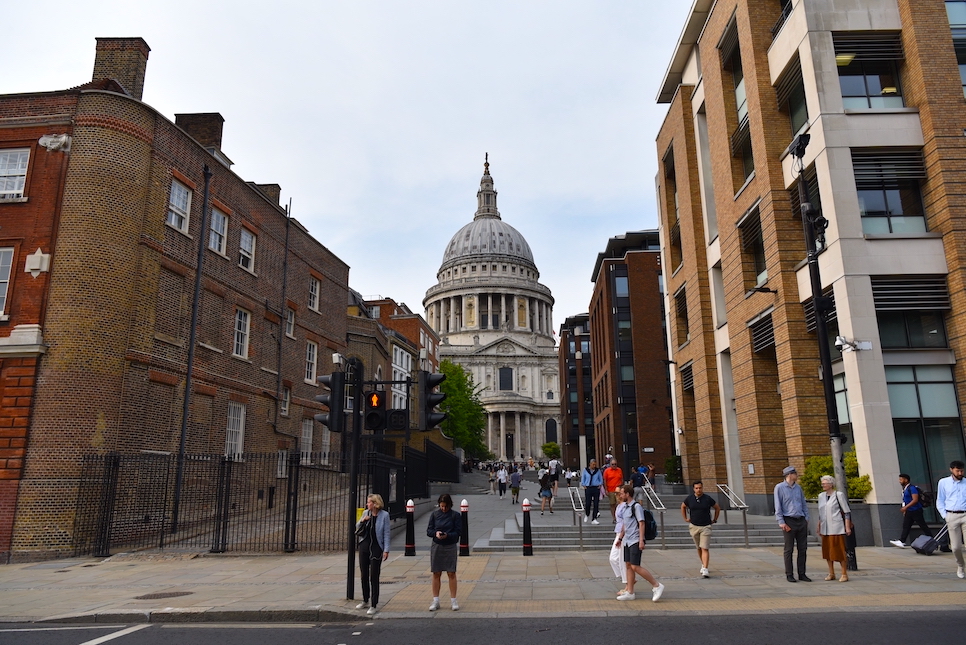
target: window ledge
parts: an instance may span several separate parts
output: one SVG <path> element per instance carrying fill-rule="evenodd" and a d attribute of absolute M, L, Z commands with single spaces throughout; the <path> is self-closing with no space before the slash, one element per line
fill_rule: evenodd
<path fill-rule="evenodd" d="M 0 199 L 0 205 L 7 204 L 13 204 L 28 203 L 28 197 L 24 196 L 25 197 L 16 197 L 12 198 Z"/>
<path fill-rule="evenodd" d="M 210 247 L 206 247 L 207 250 L 213 254 L 222 258 L 225 260 L 231 260 L 231 258 L 224 253 Z"/>
<path fill-rule="evenodd" d="M 867 234 L 863 235 L 864 239 L 869 240 L 886 240 L 909 239 L 919 239 L 942 238 L 944 234 L 937 232 L 924 232 L 922 233 L 905 233 L 883 234 Z"/>
<path fill-rule="evenodd" d="M 318 387 L 318 383 L 314 380 L 304 379 L 303 382 L 314 387 Z"/>
<path fill-rule="evenodd" d="M 247 273 L 248 273 L 257 278 L 259 276 L 252 270 L 247 268 L 240 264 L 238 264 L 239 269 L 240 268 Z"/>
<path fill-rule="evenodd" d="M 198 346 L 202 347 L 209 350 L 220 354 L 225 353 L 221 349 L 203 342 L 198 342 Z"/>
<path fill-rule="evenodd" d="M 918 113 L 920 108 L 914 107 L 897 107 L 895 108 L 870 108 L 858 109 L 852 108 L 844 109 L 844 114 L 849 115 L 876 114 L 914 113 Z"/>
<path fill-rule="evenodd" d="M 154 339 L 160 342 L 181 348 L 183 348 L 185 344 L 184 340 L 179 338 L 168 335 L 157 331 L 154 335 Z"/>
<path fill-rule="evenodd" d="M 252 364 L 252 360 L 247 357 L 235 354 L 231 354 L 231 357 L 236 360 L 250 364 Z"/>
<path fill-rule="evenodd" d="M 296 338 L 297 337 L 293 334 L 286 333 L 285 335 L 286 337 L 287 338 L 295 340 Z"/>
<path fill-rule="evenodd" d="M 744 191 L 751 183 L 755 178 L 756 174 L 755 171 L 752 171 L 743 184 L 735 194 L 733 200 L 736 201 L 741 196 Z"/>
<path fill-rule="evenodd" d="M 260 367 L 260 370 L 268 373 L 274 375 L 278 375 L 278 371 L 262 366 L 264 367 Z"/>
<path fill-rule="evenodd" d="M 175 231 L 189 239 L 193 240 L 193 236 L 192 236 L 186 231 L 176 227 L 166 221 L 164 225 L 170 229 Z"/>

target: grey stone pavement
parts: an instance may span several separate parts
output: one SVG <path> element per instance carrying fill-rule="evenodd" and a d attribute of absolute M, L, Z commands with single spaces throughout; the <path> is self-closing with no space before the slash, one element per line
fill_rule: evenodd
<path fill-rule="evenodd" d="M 785 580 L 781 548 L 716 548 L 712 540 L 711 579 L 698 577 L 698 558 L 692 549 L 645 549 L 644 563 L 667 587 L 662 601 L 652 604 L 647 583 L 639 579 L 637 600 L 619 603 L 614 598 L 621 585 L 609 566 L 607 550 L 563 551 L 526 557 L 520 552 L 479 554 L 459 558 L 459 612 L 449 612 L 444 582 L 443 610 L 430 615 L 429 539 L 425 535 L 427 516 L 416 519 L 417 556 L 404 557 L 404 531 L 393 535 L 390 558 L 382 568 L 380 611 L 375 618 L 533 617 L 769 613 L 875 610 L 890 611 L 940 609 L 966 606 L 966 580 L 957 579 L 952 554 L 921 556 L 910 549 L 860 547 L 857 556 L 860 571 L 852 572 L 848 583 L 822 581 L 827 571 L 818 548 L 809 548 L 809 574 L 815 582 L 791 584 Z M 85 558 L 0 566 L 0 621 L 133 622 L 312 622 L 368 620 L 364 613 L 354 609 L 362 594 L 356 569 L 355 600 L 346 599 L 347 554 L 267 555 L 221 555 L 157 551 L 118 554 L 106 559 Z M 472 487 L 473 477 L 452 494 L 457 507 L 464 498 L 469 504 L 471 545 L 517 513 L 520 508 Z M 559 501 L 556 514 L 532 514 L 533 525 L 568 526 L 574 521 L 570 512 L 562 512 Z M 534 498 L 537 487 L 530 483 L 520 496 Z"/>

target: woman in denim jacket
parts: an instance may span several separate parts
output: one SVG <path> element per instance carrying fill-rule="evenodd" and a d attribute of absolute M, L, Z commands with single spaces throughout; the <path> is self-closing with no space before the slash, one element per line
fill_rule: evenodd
<path fill-rule="evenodd" d="M 382 497 L 377 494 L 367 496 L 366 509 L 357 526 L 357 534 L 360 527 L 363 531 L 358 544 L 359 561 L 364 602 L 357 604 L 356 609 L 368 608 L 367 615 L 374 615 L 377 611 L 379 594 L 381 563 L 388 559 L 390 547 L 390 526 L 389 513 L 385 511 Z"/>

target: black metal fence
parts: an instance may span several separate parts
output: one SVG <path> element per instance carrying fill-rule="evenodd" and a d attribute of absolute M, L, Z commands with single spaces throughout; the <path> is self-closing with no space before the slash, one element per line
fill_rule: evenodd
<path fill-rule="evenodd" d="M 91 455 L 84 458 L 73 534 L 75 555 L 107 556 L 116 551 L 153 548 L 202 549 L 214 552 L 257 552 L 338 551 L 348 549 L 347 518 L 358 502 L 350 499 L 348 467 L 339 453 L 283 453 L 245 453 L 232 460 L 222 455 L 191 454 L 184 457 L 182 490 L 176 531 L 172 524 L 177 455 L 151 453 Z M 382 494 L 392 518 L 403 515 L 407 498 L 428 498 L 429 455 L 407 447 L 401 460 L 366 449 L 362 459 L 359 484 L 360 495 L 370 491 Z M 459 463 L 455 456 L 445 451 L 436 458 Z"/>

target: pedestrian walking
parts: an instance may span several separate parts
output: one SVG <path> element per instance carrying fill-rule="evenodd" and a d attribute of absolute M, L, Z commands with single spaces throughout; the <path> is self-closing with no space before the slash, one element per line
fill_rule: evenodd
<path fill-rule="evenodd" d="M 840 582 L 848 582 L 846 547 L 846 535 L 851 535 L 853 528 L 851 518 L 851 512 L 845 492 L 835 490 L 835 478 L 829 475 L 821 476 L 821 483 L 823 490 L 818 499 L 818 519 L 817 530 L 821 538 L 822 557 L 827 561 L 829 572 L 824 580 L 829 581 L 835 580 L 835 572 L 834 563 L 839 562 L 841 566 L 841 572 Z"/>
<path fill-rule="evenodd" d="M 490 490 L 488 494 L 496 494 L 496 477 L 494 468 L 491 464 L 488 469 L 489 473 L 488 482 L 490 486 Z"/>
<path fill-rule="evenodd" d="M 701 563 L 700 574 L 703 578 L 709 578 L 710 542 L 713 524 L 717 523 L 721 508 L 715 499 L 703 493 L 703 482 L 695 481 L 692 485 L 692 494 L 687 497 L 681 505 L 681 514 L 685 521 L 689 523 L 689 531 L 697 549 Z M 714 512 L 714 517 L 710 516 L 712 508 Z"/>
<path fill-rule="evenodd" d="M 357 605 L 356 609 L 368 608 L 367 615 L 374 615 L 378 610 L 381 563 L 388 559 L 390 547 L 390 526 L 389 513 L 383 511 L 384 505 L 382 497 L 377 494 L 372 494 L 367 497 L 366 510 L 356 526 L 356 535 L 359 536 L 358 551 L 363 597 L 363 601 Z"/>
<path fill-rule="evenodd" d="M 964 569 L 964 527 L 966 527 L 966 480 L 964 480 L 964 462 L 960 460 L 955 460 L 950 463 L 950 476 L 944 478 L 939 481 L 936 502 L 936 507 L 945 521 L 948 531 L 949 543 L 957 563 L 957 577 L 961 579 L 966 578 L 966 569 Z"/>
<path fill-rule="evenodd" d="M 612 545 L 609 557 L 609 561 L 616 577 L 619 577 L 624 585 L 623 589 L 618 595 L 627 592 L 627 578 L 626 567 L 623 558 L 623 548 L 619 538 L 620 533 L 623 529 L 623 524 L 619 523 L 615 525 L 614 531 L 617 538 Z M 622 501 L 618 506 L 617 512 L 619 517 L 623 517 L 622 513 L 628 504 Z"/>
<path fill-rule="evenodd" d="M 510 477 L 511 504 L 515 504 L 519 503 L 519 495 L 522 479 L 522 475 L 519 469 L 514 469 Z"/>
<path fill-rule="evenodd" d="M 568 488 L 571 486 L 571 479 L 573 478 L 574 474 L 572 470 L 568 467 L 565 472 L 565 477 Z"/>
<path fill-rule="evenodd" d="M 500 499 L 504 499 L 507 491 L 507 486 L 509 475 L 505 465 L 501 463 L 497 471 L 496 475 Z"/>
<path fill-rule="evenodd" d="M 797 470 L 791 465 L 783 470 L 784 481 L 776 485 L 774 492 L 775 515 L 780 527 L 784 533 L 784 563 L 788 582 L 812 581 L 806 574 L 806 554 L 809 516 L 804 494 L 797 482 L 798 477 Z M 798 577 L 796 581 L 792 564 L 792 554 L 797 547 L 797 569 Z"/>
<path fill-rule="evenodd" d="M 634 491 L 634 499 L 639 503 L 643 503 L 647 500 L 647 495 L 644 488 L 646 480 L 646 477 L 644 473 L 645 466 L 639 466 L 637 469 L 633 469 L 632 471 L 630 480 Z"/>
<path fill-rule="evenodd" d="M 917 524 L 925 536 L 933 537 L 933 533 L 924 519 L 923 495 L 919 487 L 912 484 L 909 474 L 901 473 L 899 477 L 899 482 L 902 487 L 902 503 L 900 510 L 903 516 L 902 532 L 899 539 L 889 541 L 893 545 L 902 548 L 907 548 L 907 541 L 913 524 Z"/>
<path fill-rule="evenodd" d="M 600 491 L 603 481 L 603 477 L 602 472 L 598 469 L 596 460 L 592 458 L 589 464 L 582 472 L 581 477 L 581 485 L 585 490 L 585 515 L 583 520 L 585 523 L 592 518 L 592 524 L 599 524 L 599 503 Z"/>
<path fill-rule="evenodd" d="M 624 484 L 623 471 L 617 464 L 616 459 L 611 459 L 609 466 L 603 471 L 603 482 L 608 498 L 610 511 L 612 515 L 612 522 L 617 523 L 616 508 L 619 502 L 618 497 L 619 488 Z"/>
<path fill-rule="evenodd" d="M 556 498 L 559 483 L 560 473 L 562 466 L 561 462 L 558 459 L 554 458 L 549 461 L 548 467 L 550 478 L 550 482 L 552 490 L 552 496 Z"/>
<path fill-rule="evenodd" d="M 430 554 L 433 599 L 428 611 L 437 611 L 440 606 L 439 597 L 441 586 L 441 577 L 443 572 L 447 572 L 451 603 L 451 609 L 456 612 L 459 608 L 457 600 L 457 580 L 456 575 L 458 556 L 458 545 L 461 527 L 461 514 L 454 510 L 451 495 L 443 494 L 438 497 L 438 509 L 431 513 L 427 529 L 427 536 L 433 539 Z"/>
<path fill-rule="evenodd" d="M 652 587 L 652 601 L 657 602 L 663 594 L 665 586 L 657 581 L 651 573 L 641 565 L 642 555 L 645 548 L 645 518 L 643 506 L 633 501 L 633 487 L 629 485 L 624 485 L 619 488 L 618 493 L 621 501 L 627 503 L 622 512 L 622 529 L 615 543 L 623 546 L 623 556 L 626 572 L 626 587 L 617 597 L 617 601 L 630 601 L 636 599 L 635 591 L 636 575 L 641 575 Z"/>
<path fill-rule="evenodd" d="M 553 493 L 552 486 L 550 479 L 549 471 L 545 471 L 539 479 L 539 487 L 540 485 L 539 495 L 541 499 L 541 515 L 544 515 L 545 506 L 550 501 L 550 513 L 553 514 L 552 497 Z"/>

